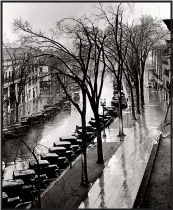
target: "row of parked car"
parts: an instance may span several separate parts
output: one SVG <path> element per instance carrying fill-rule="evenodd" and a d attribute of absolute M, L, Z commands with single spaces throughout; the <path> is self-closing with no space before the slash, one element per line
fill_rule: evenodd
<path fill-rule="evenodd" d="M 3 137 L 7 139 L 13 138 L 21 136 L 26 135 L 30 128 L 36 125 L 38 125 L 43 124 L 51 119 L 56 116 L 56 114 L 61 111 L 63 107 L 64 110 L 69 110 L 71 107 L 71 103 L 68 101 L 63 102 L 63 104 L 62 105 L 62 101 L 60 101 L 52 106 L 50 105 L 46 105 L 44 106 L 44 110 L 39 112 L 28 117 L 23 117 L 20 122 L 16 123 L 12 126 L 8 126 L 7 128 L 3 129 Z"/>
<path fill-rule="evenodd" d="M 45 122 L 49 121 L 54 117 L 55 117 L 57 113 L 58 113 L 62 110 L 66 111 L 71 109 L 71 105 L 70 101 L 67 100 L 67 97 L 63 98 L 58 102 L 53 105 L 46 105 L 44 106 L 44 110 L 41 111 L 28 117 L 22 117 L 20 121 L 21 122 L 16 123 L 12 126 L 8 126 L 8 127 L 3 129 L 3 136 L 6 140 L 7 139 L 13 138 L 25 135 L 28 133 L 30 128 L 36 125 L 44 124 Z M 79 91 L 77 91 L 73 93 L 73 98 L 76 102 L 77 101 L 81 98 L 80 97 Z"/>
<path fill-rule="evenodd" d="M 76 125 L 76 129 L 72 136 L 66 136 L 60 137 L 59 141 L 55 141 L 53 145 L 46 154 L 41 154 L 38 163 L 34 160 L 29 162 L 28 169 L 24 170 L 13 170 L 13 180 L 3 180 L 2 186 L 3 196 L 3 208 L 25 208 L 37 197 L 38 193 L 38 182 L 40 183 L 41 191 L 45 190 L 50 183 L 60 175 L 62 171 L 66 169 L 72 162 L 81 152 L 82 140 L 82 127 Z M 116 115 L 117 117 L 117 110 L 113 107 L 107 107 L 105 112 L 105 116 L 100 115 L 101 127 L 102 129 L 110 124 L 113 120 Z M 94 118 L 91 118 L 87 127 L 86 125 L 87 141 L 88 145 L 93 141 L 96 136 L 96 122 Z"/>
<path fill-rule="evenodd" d="M 116 82 L 114 82 L 113 85 L 113 90 L 114 88 L 113 95 L 111 103 L 111 106 L 113 106 L 117 108 L 118 108 L 119 104 L 119 93 L 118 88 Z M 127 108 L 127 99 L 125 97 L 125 93 L 122 91 L 121 90 L 120 97 L 121 101 L 121 105 L 122 109 Z"/>
<path fill-rule="evenodd" d="M 28 169 L 24 170 L 13 170 L 13 180 L 3 180 L 3 207 L 10 208 L 23 208 L 30 202 L 37 197 L 38 193 L 38 181 L 40 181 L 41 190 L 45 190 L 52 180 L 56 179 L 61 173 L 81 152 L 80 146 L 82 141 L 73 136 L 68 137 L 60 137 L 60 141 L 54 142 L 53 147 L 49 148 L 49 152 L 45 154 L 41 154 L 38 163 L 34 160 L 29 162 Z"/>

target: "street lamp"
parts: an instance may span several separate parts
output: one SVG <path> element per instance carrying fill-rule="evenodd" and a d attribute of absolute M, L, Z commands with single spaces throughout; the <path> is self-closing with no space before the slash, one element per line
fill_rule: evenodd
<path fill-rule="evenodd" d="M 104 118 L 104 112 L 106 105 L 106 99 L 105 98 L 100 100 L 100 105 L 102 106 L 103 110 L 103 120 Z M 103 135 L 104 139 L 106 137 L 105 128 L 104 126 Z"/>

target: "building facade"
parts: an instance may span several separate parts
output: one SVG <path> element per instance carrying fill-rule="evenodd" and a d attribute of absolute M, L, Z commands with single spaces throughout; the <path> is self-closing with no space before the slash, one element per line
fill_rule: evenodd
<path fill-rule="evenodd" d="M 46 105 L 52 97 L 53 91 L 51 91 L 56 89 L 51 85 L 57 85 L 52 82 L 52 78 L 50 72 L 49 73 L 50 68 L 43 64 L 38 64 L 34 59 L 26 65 L 22 66 L 24 62 L 24 57 L 26 57 L 25 50 L 19 50 L 19 52 L 15 51 L 15 57 L 16 58 L 12 59 L 13 56 L 8 56 L 9 53 L 5 52 L 4 48 L 3 59 L 3 117 L 3 126 L 5 127 L 8 125 L 12 124 L 17 121 L 16 116 L 16 110 L 18 110 L 18 120 L 22 117 L 27 117 L 39 112 L 39 111 L 43 110 L 44 105 Z M 14 49 L 8 49 L 12 55 L 14 53 Z M 20 102 L 19 103 L 18 109 L 16 107 L 16 101 Z M 20 93 L 20 98 L 19 96 Z"/>
<path fill-rule="evenodd" d="M 152 71 L 153 77 L 153 81 L 154 81 L 153 85 L 159 92 L 160 90 L 162 100 L 166 100 L 169 104 L 170 99 L 171 81 L 171 44 L 170 46 L 171 41 L 169 40 L 165 40 L 166 44 L 158 47 L 154 49 L 152 49 L 152 59 L 153 73 Z M 169 30 L 170 30 L 170 20 L 163 20 Z M 170 37 L 171 39 L 171 36 Z"/>

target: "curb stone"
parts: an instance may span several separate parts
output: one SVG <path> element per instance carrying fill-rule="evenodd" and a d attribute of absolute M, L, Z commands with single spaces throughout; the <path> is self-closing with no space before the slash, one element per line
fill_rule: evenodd
<path fill-rule="evenodd" d="M 147 191 L 149 186 L 151 175 L 152 177 L 152 173 L 154 166 L 157 154 L 160 143 L 161 138 L 162 140 L 162 136 L 161 134 L 158 140 L 158 144 L 153 144 L 153 145 L 149 158 L 144 174 L 142 179 L 141 184 L 138 191 L 133 207 L 134 208 L 143 208 L 143 203 L 146 197 Z"/>

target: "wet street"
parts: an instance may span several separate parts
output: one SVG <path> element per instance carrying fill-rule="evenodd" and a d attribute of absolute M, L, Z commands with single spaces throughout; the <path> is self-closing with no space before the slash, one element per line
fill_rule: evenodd
<path fill-rule="evenodd" d="M 158 132 L 159 125 L 164 119 L 166 112 L 166 105 L 164 101 L 160 102 L 158 92 L 153 89 L 145 89 L 145 109 L 138 120 L 133 127 L 125 129 L 125 135 L 124 140 L 121 145 L 116 152 L 109 161 L 104 170 L 102 175 L 94 184 L 89 191 L 88 196 L 81 204 L 78 208 L 133 208 L 133 206 L 138 190 L 140 186 L 145 169 L 152 149 L 152 145 L 156 143 L 155 136 Z M 118 131 L 116 122 L 113 122 L 107 134 L 107 139 L 111 139 L 111 141 L 119 141 L 119 138 L 117 137 Z"/>
<path fill-rule="evenodd" d="M 59 140 L 59 137 L 66 135 L 71 135 L 75 132 L 76 125 L 81 125 L 81 119 L 79 114 L 73 105 L 70 111 L 61 111 L 51 122 L 44 125 L 43 127 L 39 126 L 32 128 L 27 136 L 22 137 L 29 146 L 31 148 L 36 147 L 37 154 L 44 153 L 48 152 L 48 148 L 52 147 L 54 142 Z M 14 169 L 23 169 L 28 168 L 28 159 L 32 158 L 31 154 L 26 147 L 21 141 L 20 139 L 9 140 L 5 141 L 5 143 L 2 147 L 2 160 L 7 164 L 5 169 L 4 178 L 6 180 L 12 178 L 12 174 Z M 105 98 L 106 100 L 107 106 L 110 106 L 111 100 L 113 95 L 112 80 L 108 75 L 105 79 L 101 98 Z M 93 114 L 88 101 L 87 102 L 87 113 L 86 117 L 88 122 L 93 115 Z M 102 114 L 102 107 L 100 107 L 100 111 Z"/>

